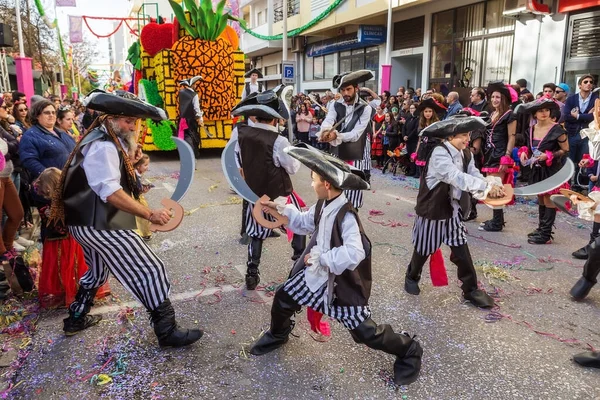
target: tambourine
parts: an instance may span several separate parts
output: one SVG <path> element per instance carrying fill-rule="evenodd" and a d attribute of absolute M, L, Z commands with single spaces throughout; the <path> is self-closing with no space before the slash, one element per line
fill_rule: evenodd
<path fill-rule="evenodd" d="M 253 216 L 258 224 L 268 229 L 275 229 L 280 227 L 289 223 L 289 219 L 286 217 L 280 214 L 275 210 L 268 207 L 266 213 L 275 219 L 275 221 L 271 221 L 266 219 L 263 215 L 262 208 L 266 207 L 260 203 L 265 202 L 271 201 L 268 195 L 263 195 L 254 205 L 252 212 Z"/>
<path fill-rule="evenodd" d="M 166 198 L 161 201 L 161 203 L 165 208 L 170 210 L 172 214 L 169 222 L 165 225 L 151 224 L 149 228 L 151 232 L 168 232 L 173 230 L 177 228 L 181 223 L 183 219 L 184 214 L 184 210 L 182 206 L 174 200 Z"/>
<path fill-rule="evenodd" d="M 578 201 L 583 202 L 590 202 L 594 203 L 595 201 L 592 199 L 580 193 L 573 191 L 569 189 L 560 189 L 559 191 L 562 195 L 568 197 L 566 198 L 571 198 L 573 195 L 577 197 Z"/>
<path fill-rule="evenodd" d="M 513 199 L 514 195 L 514 191 L 513 187 L 509 184 L 504 184 L 505 197 L 497 198 L 490 198 L 488 197 L 482 201 L 486 204 L 493 207 L 497 207 L 506 205 L 510 203 Z"/>

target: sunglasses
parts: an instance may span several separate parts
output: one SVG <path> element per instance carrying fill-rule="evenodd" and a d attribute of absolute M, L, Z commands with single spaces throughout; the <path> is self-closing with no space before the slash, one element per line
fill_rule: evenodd
<path fill-rule="evenodd" d="M 19 108 L 18 110 L 19 112 L 23 112 L 23 111 L 27 112 L 29 110 L 26 108 Z"/>
<path fill-rule="evenodd" d="M 565 93 L 565 91 L 563 90 L 558 89 L 554 91 L 557 93 Z"/>
<path fill-rule="evenodd" d="M 45 115 L 48 116 L 56 115 L 56 111 L 44 111 L 41 113 Z"/>
<path fill-rule="evenodd" d="M 593 81 L 591 80 L 585 80 L 581 83 L 584 84 L 593 84 Z"/>

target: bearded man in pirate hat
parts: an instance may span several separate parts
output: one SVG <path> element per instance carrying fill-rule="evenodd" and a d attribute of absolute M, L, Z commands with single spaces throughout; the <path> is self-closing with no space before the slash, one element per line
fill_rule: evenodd
<path fill-rule="evenodd" d="M 287 197 L 289 202 L 300 209 L 300 203 L 294 192 L 290 176 L 296 173 L 300 167 L 300 163 L 282 150 L 291 144 L 286 137 L 279 135 L 278 124 L 281 119 L 286 120 L 290 118 L 284 103 L 279 97 L 278 92 L 273 90 L 269 90 L 262 93 L 252 93 L 232 109 L 232 116 L 254 117 L 255 122 L 251 125 L 238 125 L 238 143 L 236 148 L 237 160 L 242 169 L 244 179 L 252 191 L 259 196 L 268 195 L 272 200 L 281 197 Z M 258 224 L 252 213 L 254 204 L 250 204 L 246 211 L 245 231 L 249 237 L 246 280 L 246 286 L 248 290 L 254 290 L 260 281 L 259 267 L 261 259 L 263 241 L 271 235 L 272 230 Z M 305 249 L 305 236 L 294 235 L 292 246 L 294 253 L 292 259 L 297 259 Z M 264 218 L 271 219 L 266 213 Z"/>
<path fill-rule="evenodd" d="M 318 134 L 319 141 L 329 143 L 332 147 L 332 152 L 341 159 L 348 162 L 355 168 L 361 170 L 371 170 L 371 164 L 370 145 L 367 145 L 368 139 L 366 131 L 371 121 L 373 110 L 371 106 L 360 98 L 358 85 L 373 78 L 372 72 L 368 70 L 359 70 L 359 71 L 336 75 L 332 83 L 334 89 L 338 89 L 342 97 L 338 100 L 328 109 L 328 113 L 321 126 L 321 130 Z M 346 190 L 345 195 L 356 209 L 362 207 L 363 201 L 363 193 L 359 190 Z M 332 129 L 335 125 L 337 129 Z"/>
<path fill-rule="evenodd" d="M 63 170 L 60 182 L 52 202 L 51 219 L 57 223 L 65 223 L 74 239 L 82 246 L 89 269 L 79 281 L 79 289 L 74 301 L 69 308 L 69 317 L 64 320 L 64 332 L 68 337 L 98 323 L 102 317 L 97 315 L 88 315 L 98 288 L 106 282 L 110 272 L 148 311 L 159 345 L 176 347 L 188 345 L 201 338 L 203 331 L 196 329 L 180 329 L 175 320 L 175 313 L 169 298 L 170 285 L 164 264 L 136 232 L 136 216 L 144 218 L 157 225 L 164 225 L 171 219 L 171 211 L 166 209 L 150 209 L 135 200 L 140 194 L 133 165 L 141 156 L 141 151 L 129 151 L 137 148 L 136 121 L 140 119 L 167 120 L 164 110 L 143 102 L 128 92 L 118 91 L 111 93 L 97 91 L 89 95 L 84 101 L 84 105 L 103 114 L 95 120 L 90 129 L 73 150 Z"/>

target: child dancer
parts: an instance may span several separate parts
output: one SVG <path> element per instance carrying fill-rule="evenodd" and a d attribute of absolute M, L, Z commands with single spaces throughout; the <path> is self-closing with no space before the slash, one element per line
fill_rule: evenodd
<path fill-rule="evenodd" d="M 329 316 L 344 324 L 355 341 L 396 356 L 394 367 L 394 382 L 399 385 L 410 384 L 418 378 L 421 365 L 422 347 L 406 333 L 395 333 L 390 325 L 378 325 L 371 318 L 371 311 L 368 304 L 371 286 L 371 252 L 370 243 L 363 230 L 357 213 L 344 194 L 344 190 L 369 190 L 369 184 L 359 177 L 363 173 L 319 152 L 306 149 L 289 147 L 284 151 L 302 162 L 312 170 L 312 186 L 320 201 L 306 212 L 301 212 L 292 206 L 279 207 L 273 202 L 263 203 L 265 212 L 274 213 L 277 207 L 289 220 L 288 226 L 296 232 L 313 236 L 303 255 L 296 263 L 287 281 L 276 290 L 271 311 L 271 325 L 269 330 L 251 346 L 250 352 L 255 355 L 263 355 L 284 345 L 288 340 L 294 324 L 292 317 L 303 305 Z"/>
<path fill-rule="evenodd" d="M 148 154 L 143 154 L 141 158 L 134 164 L 139 188 L 140 188 L 140 195 L 138 201 L 141 204 L 148 207 L 148 203 L 145 199 L 144 194 L 148 192 L 153 186 L 153 185 L 147 183 L 143 183 L 143 174 L 148 171 L 150 161 Z M 138 234 L 145 240 L 148 241 L 152 239 L 152 233 L 150 230 L 150 221 L 144 218 L 138 217 L 136 215 L 136 222 Z"/>
<path fill-rule="evenodd" d="M 469 142 L 469 132 L 485 126 L 484 121 L 476 117 L 455 116 L 431 125 L 421 131 L 421 136 L 444 141 L 432 150 L 428 156 L 420 180 L 420 186 L 415 209 L 417 216 L 414 223 L 412 240 L 414 247 L 412 258 L 406 272 L 405 289 L 409 294 L 420 295 L 419 283 L 423 266 L 430 255 L 436 252 L 443 242 L 453 250 L 450 259 L 458 268 L 458 277 L 462 282 L 463 297 L 476 306 L 489 308 L 495 304 L 488 294 L 478 288 L 476 273 L 467 243 L 466 232 L 461 216 L 467 213 L 471 202 L 468 192 L 472 193 L 477 199 L 484 200 L 489 193 L 491 197 L 502 197 L 504 193 L 502 186 L 497 186 L 496 182 L 487 181 L 475 167 L 471 153 L 467 146 Z"/>
<path fill-rule="evenodd" d="M 47 226 L 46 235 L 43 245 L 41 271 L 39 275 L 38 292 L 41 306 L 45 308 L 51 308 L 70 305 L 74 300 L 79 286 L 78 282 L 88 269 L 81 246 L 70 236 L 68 229 L 64 226 L 49 224 L 48 220 L 50 205 L 40 208 L 40 217 Z M 61 171 L 56 168 L 48 168 L 42 172 L 34 184 L 36 192 L 48 200 L 52 199 L 53 194 L 59 182 Z M 97 292 L 96 299 L 110 295 L 109 283 L 105 283 Z"/>

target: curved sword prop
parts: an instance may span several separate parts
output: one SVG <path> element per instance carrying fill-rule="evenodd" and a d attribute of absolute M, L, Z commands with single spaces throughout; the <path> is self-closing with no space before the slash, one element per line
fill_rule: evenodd
<path fill-rule="evenodd" d="M 221 158 L 222 170 L 229 184 L 236 193 L 242 197 L 242 198 L 250 203 L 257 203 L 259 196 L 255 194 L 242 177 L 235 161 L 235 147 L 237 143 L 237 140 L 230 140 L 223 150 Z"/>
<path fill-rule="evenodd" d="M 189 190 L 192 184 L 195 172 L 195 161 L 193 149 L 187 142 L 177 137 L 172 137 L 176 144 L 180 159 L 180 167 L 179 178 L 175 189 L 170 199 L 166 198 L 160 201 L 162 205 L 173 213 L 171 221 L 164 225 L 151 224 L 149 229 L 153 232 L 166 232 L 174 230 L 181 224 L 184 214 L 184 209 L 179 203 Z"/>
<path fill-rule="evenodd" d="M 564 165 L 557 173 L 546 179 L 530 185 L 514 188 L 514 196 L 533 196 L 549 192 L 558 188 L 562 185 L 570 180 L 576 170 L 573 162 L 567 158 Z"/>

